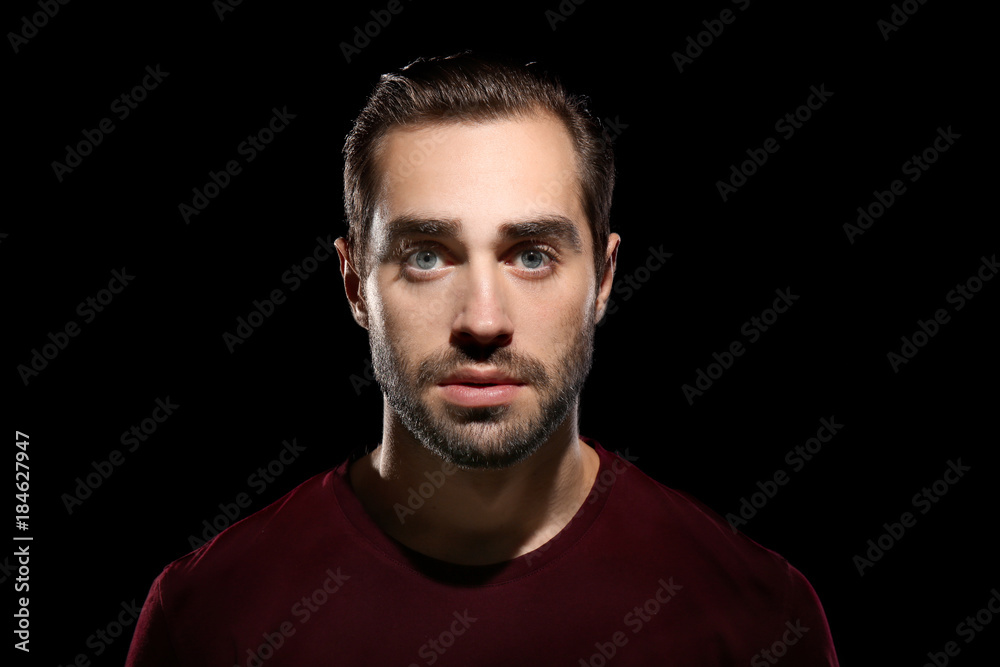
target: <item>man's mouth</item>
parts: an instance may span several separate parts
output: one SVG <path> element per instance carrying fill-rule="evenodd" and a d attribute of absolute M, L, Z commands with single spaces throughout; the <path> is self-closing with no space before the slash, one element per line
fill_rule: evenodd
<path fill-rule="evenodd" d="M 518 379 L 504 373 L 495 371 L 480 371 L 468 369 L 451 374 L 439 383 L 441 386 L 452 385 L 462 385 L 475 387 L 505 385 L 523 385 L 524 383 Z"/>
<path fill-rule="evenodd" d="M 478 407 L 510 403 L 524 387 L 524 383 L 513 377 L 497 371 L 486 371 L 464 370 L 450 375 L 438 383 L 444 398 L 449 402 L 468 407 Z"/>

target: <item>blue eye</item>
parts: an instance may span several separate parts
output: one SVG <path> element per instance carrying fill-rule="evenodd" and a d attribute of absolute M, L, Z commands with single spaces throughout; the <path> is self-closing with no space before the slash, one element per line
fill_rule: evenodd
<path fill-rule="evenodd" d="M 536 269 L 541 268 L 545 265 L 545 261 L 547 254 L 536 248 L 531 248 L 520 252 L 518 256 L 520 257 L 525 268 L 532 269 Z"/>
<path fill-rule="evenodd" d="M 432 250 L 419 250 L 410 256 L 416 266 L 423 270 L 429 270 L 434 268 L 437 263 L 438 255 Z"/>

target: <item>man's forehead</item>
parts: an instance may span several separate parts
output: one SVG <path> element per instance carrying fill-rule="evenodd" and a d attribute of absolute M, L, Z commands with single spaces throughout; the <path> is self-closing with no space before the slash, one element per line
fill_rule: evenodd
<path fill-rule="evenodd" d="M 534 223 L 540 230 L 568 232 L 561 223 L 571 222 L 579 234 L 589 230 L 582 205 L 577 156 L 568 132 L 560 121 L 547 115 L 479 123 L 454 122 L 393 129 L 386 137 L 380 149 L 381 185 L 380 194 L 372 231 L 375 238 L 399 235 L 399 231 L 419 229 L 432 236 L 441 231 L 456 237 L 469 233 L 511 236 L 511 224 L 525 229 L 525 223 Z M 415 227 L 414 221 L 425 223 Z"/>
<path fill-rule="evenodd" d="M 540 110 L 495 118 L 448 118 L 418 121 L 389 127 L 379 142 L 380 152 L 384 156 L 388 148 L 401 147 L 396 157 L 403 159 L 411 170 L 418 168 L 442 148 L 456 147 L 459 151 L 473 143 L 481 151 L 492 148 L 515 145 L 520 140 L 536 144 L 546 144 L 545 148 L 550 151 L 562 151 L 566 157 L 575 157 L 572 137 L 565 123 L 552 113 Z"/>

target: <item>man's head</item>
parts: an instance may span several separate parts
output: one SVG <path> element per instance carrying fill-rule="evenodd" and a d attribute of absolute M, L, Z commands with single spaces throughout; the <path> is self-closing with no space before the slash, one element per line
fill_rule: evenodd
<path fill-rule="evenodd" d="M 595 275 L 599 280 L 605 264 L 604 251 L 610 232 L 609 216 L 615 177 L 613 152 L 598 121 L 587 111 L 586 98 L 568 93 L 557 79 L 539 68 L 537 63 L 523 65 L 464 53 L 444 58 L 418 59 L 398 72 L 383 74 L 346 139 L 344 180 L 345 212 L 349 226 L 348 241 L 356 268 L 365 276 L 369 268 L 370 230 L 384 185 L 385 168 L 382 162 L 386 135 L 394 128 L 412 128 L 463 122 L 484 122 L 545 112 L 562 121 L 568 131 L 576 153 L 577 188 L 594 243 Z M 404 177 L 420 164 L 434 148 L 434 138 L 432 134 L 408 155 L 399 168 Z"/>
<path fill-rule="evenodd" d="M 397 74 L 383 76 L 345 145 L 345 199 L 350 228 L 347 241 L 337 239 L 346 289 L 357 321 L 368 329 L 375 371 L 389 409 L 420 443 L 443 458 L 466 468 L 504 468 L 527 458 L 573 414 L 591 362 L 595 322 L 601 317 L 609 295 L 619 239 L 607 225 L 614 168 L 609 148 L 579 99 L 568 96 L 557 83 L 526 66 L 515 67 L 465 56 L 416 62 Z"/>

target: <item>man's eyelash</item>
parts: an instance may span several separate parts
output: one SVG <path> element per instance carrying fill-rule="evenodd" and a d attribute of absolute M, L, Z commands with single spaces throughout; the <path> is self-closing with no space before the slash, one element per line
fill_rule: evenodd
<path fill-rule="evenodd" d="M 388 254 L 392 257 L 402 260 L 407 259 L 415 252 L 430 250 L 437 252 L 445 252 L 440 244 L 432 241 L 414 242 L 404 240 L 399 243 L 395 249 Z M 512 250 L 510 252 L 516 255 L 528 250 L 538 250 L 548 255 L 554 261 L 561 260 L 561 254 L 554 248 L 545 242 L 528 240 L 523 242 Z"/>
<path fill-rule="evenodd" d="M 538 250 L 546 254 L 554 261 L 558 261 L 560 257 L 559 253 L 552 247 L 542 242 L 533 242 L 529 241 L 524 245 L 515 249 L 514 253 L 520 253 L 529 250 Z"/>

